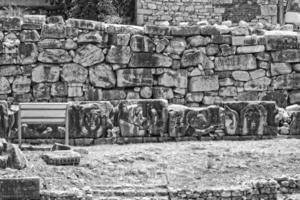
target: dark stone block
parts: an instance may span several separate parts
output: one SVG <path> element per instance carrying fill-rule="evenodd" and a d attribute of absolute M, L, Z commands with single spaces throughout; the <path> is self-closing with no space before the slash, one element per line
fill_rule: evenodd
<path fill-rule="evenodd" d="M 97 102 L 85 102 L 75 103 L 71 104 L 69 113 L 69 117 L 70 137 L 73 138 L 106 138 L 109 130 L 113 129 L 113 122 L 114 110 L 113 106 L 110 102 L 104 101 Z"/>
<path fill-rule="evenodd" d="M 0 20 L 0 30 L 8 31 L 15 30 L 21 30 L 21 18 L 19 17 L 1 17 Z"/>
<path fill-rule="evenodd" d="M 38 178 L 1 178 L 0 181 L 0 194 L 1 200 L 22 200 L 26 199 L 35 200 L 39 200 L 40 198 L 40 179 Z"/>
<path fill-rule="evenodd" d="M 236 135 L 247 136 L 252 135 L 256 136 L 269 135 L 277 135 L 275 117 L 278 112 L 277 107 L 275 102 L 267 101 L 258 102 L 254 101 L 245 102 L 225 102 L 221 104 L 225 109 L 224 113 L 225 115 L 225 131 L 226 135 Z"/>
<path fill-rule="evenodd" d="M 288 95 L 286 91 L 270 91 L 268 92 L 267 92 L 263 95 L 261 100 L 266 101 L 275 101 L 278 106 L 284 108 L 288 105 Z"/>
<path fill-rule="evenodd" d="M 120 128 L 121 134 L 122 137 L 153 136 L 162 136 L 166 132 L 167 124 L 167 108 L 168 104 L 166 100 L 125 100 L 120 102 L 118 109 L 117 121 Z"/>
<path fill-rule="evenodd" d="M 218 128 L 222 127 L 223 121 L 224 119 L 222 118 L 221 111 L 220 107 L 216 106 L 212 106 L 201 108 L 192 108 L 184 106 L 178 105 L 172 105 L 168 107 L 169 113 L 169 135 L 172 137 L 178 137 L 203 136 L 208 135 Z"/>
<path fill-rule="evenodd" d="M 51 152 L 45 153 L 41 156 L 44 161 L 49 165 L 78 165 L 80 162 L 80 157 L 81 157 L 79 153 L 72 151 L 53 151 L 55 152 Z"/>

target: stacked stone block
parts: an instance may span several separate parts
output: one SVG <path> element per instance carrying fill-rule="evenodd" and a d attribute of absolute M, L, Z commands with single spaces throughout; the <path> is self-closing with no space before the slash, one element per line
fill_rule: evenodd
<path fill-rule="evenodd" d="M 192 24 L 195 24 L 200 21 L 205 20 L 212 22 L 221 22 L 226 20 L 230 20 L 236 23 L 242 20 L 250 22 L 266 22 L 275 24 L 279 21 L 277 19 L 278 13 L 278 0 L 266 0 L 262 1 L 258 0 L 249 1 L 245 0 L 220 0 L 216 1 L 198 0 L 191 1 L 181 0 L 166 0 L 162 1 L 148 0 L 138 0 L 136 9 L 137 15 L 137 22 L 139 25 L 152 24 L 163 21 L 167 21 L 175 26 L 183 22 L 188 22 Z"/>

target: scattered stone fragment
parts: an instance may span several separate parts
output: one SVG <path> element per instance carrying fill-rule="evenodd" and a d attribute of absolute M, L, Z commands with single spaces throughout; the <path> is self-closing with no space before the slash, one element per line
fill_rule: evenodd
<path fill-rule="evenodd" d="M 49 165 L 79 165 L 81 156 L 80 154 L 71 150 L 63 150 L 61 151 L 57 151 L 49 152 L 45 153 L 41 156 L 44 161 Z"/>

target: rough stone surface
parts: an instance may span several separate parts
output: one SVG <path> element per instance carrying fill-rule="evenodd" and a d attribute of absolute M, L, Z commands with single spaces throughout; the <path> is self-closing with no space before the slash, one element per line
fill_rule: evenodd
<path fill-rule="evenodd" d="M 111 66 L 106 64 L 100 64 L 94 66 L 89 69 L 89 76 L 91 84 L 96 87 L 105 88 L 111 88 L 115 87 L 116 83 L 116 78 Z"/>
<path fill-rule="evenodd" d="M 101 49 L 94 45 L 90 44 L 88 44 L 88 45 L 80 47 L 81 48 L 77 49 L 75 58 L 72 60 L 76 63 L 80 64 L 85 67 L 91 66 L 102 62 L 103 60 L 104 62 L 104 55 L 102 49 Z"/>
<path fill-rule="evenodd" d="M 194 92 L 210 91 L 214 91 L 219 89 L 218 76 L 214 76 L 216 75 L 212 76 L 204 76 L 192 77 L 190 81 L 189 90 L 189 91 Z"/>
<path fill-rule="evenodd" d="M 218 71 L 237 70 L 252 70 L 257 68 L 257 65 L 256 60 L 254 56 L 250 54 L 245 54 L 247 55 L 241 55 L 225 57 L 217 57 L 215 61 L 215 70 Z"/>
<path fill-rule="evenodd" d="M 81 66 L 77 64 L 65 64 L 63 67 L 62 71 L 61 76 L 63 80 L 69 83 L 82 83 L 86 81 L 88 76 L 88 70 Z"/>
<path fill-rule="evenodd" d="M 170 67 L 172 64 L 172 59 L 169 57 L 161 54 L 139 53 L 133 53 L 129 65 L 131 67 Z"/>
<path fill-rule="evenodd" d="M 131 56 L 131 51 L 129 47 L 123 46 L 111 46 L 110 50 L 109 51 L 107 56 L 106 57 L 106 61 L 109 63 L 113 63 L 128 64 L 130 60 Z"/>
<path fill-rule="evenodd" d="M 38 57 L 38 61 L 42 62 L 43 63 L 67 63 L 72 61 L 72 58 L 67 51 L 60 49 L 45 49 L 44 51 L 40 53 Z"/>
<path fill-rule="evenodd" d="M 55 65 L 50 65 L 46 64 L 44 65 L 40 65 L 36 67 L 32 70 L 32 81 L 37 83 L 48 82 L 56 82 L 59 80 L 60 72 L 60 67 Z"/>
<path fill-rule="evenodd" d="M 117 71 L 117 86 L 120 87 L 126 87 L 145 86 L 152 86 L 153 84 L 153 77 L 151 69 L 145 69 L 121 69 Z"/>

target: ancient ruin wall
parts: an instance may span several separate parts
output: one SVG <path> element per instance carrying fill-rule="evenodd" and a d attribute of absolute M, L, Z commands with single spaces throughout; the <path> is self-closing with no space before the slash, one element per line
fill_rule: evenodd
<path fill-rule="evenodd" d="M 70 19 L 65 22 L 60 17 L 51 17 L 46 21 L 45 16 L 27 16 L 23 19 L 17 18 L 2 18 L 0 37 L 1 41 L 0 68 L 0 99 L 15 103 L 19 102 L 40 101 L 62 102 L 71 101 L 87 101 L 131 99 L 167 99 L 171 103 L 183 104 L 196 107 L 202 105 L 209 105 L 231 100 L 275 100 L 280 107 L 300 102 L 299 81 L 300 74 L 299 43 L 297 33 L 286 31 L 266 31 L 258 27 L 238 27 L 216 26 L 194 26 L 170 27 L 148 26 L 144 27 L 106 24 L 99 22 Z"/>
<path fill-rule="evenodd" d="M 275 24 L 277 23 L 277 10 L 278 0 L 253 0 L 251 1 L 245 0 L 174 0 L 137 0 L 136 12 L 137 14 L 137 24 L 141 25 L 148 24 L 153 24 L 158 21 L 168 21 L 175 26 L 181 22 L 186 22 L 195 23 L 202 20 L 208 20 L 214 22 L 220 22 L 226 20 L 231 20 L 234 22 L 238 22 L 241 20 L 258 22 L 256 21 L 266 21 Z"/>

